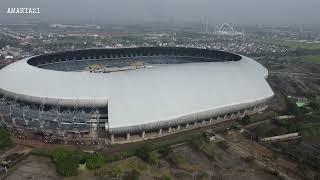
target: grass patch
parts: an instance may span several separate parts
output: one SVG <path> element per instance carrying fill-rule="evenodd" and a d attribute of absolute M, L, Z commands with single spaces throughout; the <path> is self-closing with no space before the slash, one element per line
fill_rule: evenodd
<path fill-rule="evenodd" d="M 290 57 L 290 60 L 298 62 L 303 62 L 316 63 L 320 63 L 320 55 L 303 55 L 305 56 Z"/>
<path fill-rule="evenodd" d="M 320 55 L 313 55 L 309 56 L 304 56 L 300 57 L 303 61 L 308 62 L 316 63 L 320 63 Z"/>
<path fill-rule="evenodd" d="M 301 127 L 300 132 L 300 134 L 304 137 L 310 138 L 311 137 L 320 137 L 320 123 L 307 123 L 309 124 L 305 124 Z"/>
<path fill-rule="evenodd" d="M 63 148 L 58 148 L 53 150 L 45 149 L 35 149 L 30 153 L 33 155 L 39 156 L 46 157 L 50 158 L 54 164 L 55 164 L 57 173 L 62 176 L 73 176 L 78 175 L 78 170 L 79 164 L 86 164 L 87 169 L 97 169 L 107 162 L 109 162 L 112 158 L 107 155 L 103 155 L 98 153 L 86 153 L 80 150 L 71 151 Z"/>
<path fill-rule="evenodd" d="M 34 149 L 30 154 L 38 156 L 46 157 L 50 158 L 56 166 L 57 172 L 62 176 L 73 176 L 78 174 L 78 164 L 82 164 L 85 163 L 88 169 L 98 169 L 104 165 L 104 164 L 126 159 L 133 156 L 137 156 L 150 164 L 158 164 L 160 156 L 163 152 L 171 146 L 177 144 L 187 142 L 196 141 L 203 137 L 202 133 L 198 132 L 188 132 L 172 138 L 168 138 L 162 139 L 153 143 L 149 142 L 138 143 L 134 145 L 128 147 L 120 152 L 110 154 L 100 153 L 86 153 L 80 150 L 72 151 L 60 148 L 58 149 Z M 99 171 L 98 174 L 109 174 L 102 172 L 104 171 Z M 66 166 L 60 164 L 65 162 Z"/>
<path fill-rule="evenodd" d="M 12 141 L 10 133 L 5 129 L 1 128 L 0 129 L 0 150 L 7 149 L 5 148 L 12 147 L 13 145 L 13 141 Z"/>
<path fill-rule="evenodd" d="M 270 39 L 264 40 L 266 39 L 261 39 L 260 41 L 265 43 L 277 45 L 284 46 L 288 48 L 293 50 L 297 49 L 301 48 L 299 49 L 316 50 L 320 50 L 320 43 L 311 43 L 303 42 L 291 41 L 283 39 L 284 40 L 274 39 Z"/>
<path fill-rule="evenodd" d="M 167 157 L 169 162 L 174 165 L 174 166 L 179 167 L 186 162 L 185 161 L 185 160 L 181 153 L 177 152 L 170 152 Z"/>

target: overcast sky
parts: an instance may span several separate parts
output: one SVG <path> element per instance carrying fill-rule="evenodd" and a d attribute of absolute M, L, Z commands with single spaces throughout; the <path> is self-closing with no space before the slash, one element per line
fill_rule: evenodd
<path fill-rule="evenodd" d="M 320 0 L 0 0 L 0 23 L 14 18 L 17 19 L 38 18 L 43 21 L 56 22 L 56 23 L 70 21 L 80 22 L 79 21 L 90 23 L 94 22 L 101 23 L 124 22 L 130 22 L 134 23 L 156 21 L 170 21 L 181 22 L 188 21 L 197 22 L 204 21 L 207 17 L 210 23 L 218 23 L 225 22 L 239 24 L 295 24 L 316 25 L 320 25 Z M 8 7 L 40 7 L 41 15 L 14 15 L 6 13 Z"/>

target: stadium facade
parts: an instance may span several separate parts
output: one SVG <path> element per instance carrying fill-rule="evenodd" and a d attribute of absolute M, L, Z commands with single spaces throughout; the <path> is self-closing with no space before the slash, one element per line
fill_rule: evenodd
<path fill-rule="evenodd" d="M 222 51 L 191 48 L 165 47 L 140 47 L 136 48 L 104 49 L 90 49 L 52 53 L 24 59 L 11 64 L 0 70 L 0 113 L 1 125 L 7 127 L 13 132 L 27 138 L 35 134 L 46 137 L 46 141 L 58 140 L 63 142 L 74 141 L 79 143 L 104 141 L 110 143 L 122 143 L 138 141 L 158 137 L 199 127 L 236 119 L 248 114 L 256 113 L 263 110 L 267 107 L 267 102 L 274 94 L 266 80 L 268 73 L 267 69 L 255 61 L 247 57 Z"/>

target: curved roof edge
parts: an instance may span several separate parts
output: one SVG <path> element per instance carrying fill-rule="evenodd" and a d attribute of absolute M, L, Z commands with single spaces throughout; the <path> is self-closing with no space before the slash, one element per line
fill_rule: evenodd
<path fill-rule="evenodd" d="M 98 108 L 101 107 L 106 107 L 108 102 L 108 99 L 96 99 L 98 98 L 92 99 L 66 99 L 51 98 L 43 97 L 39 97 L 21 94 L 16 93 L 5 90 L 0 88 L 0 93 L 10 97 L 12 98 L 31 103 L 39 104 L 43 103 L 49 105 L 54 105 L 52 106 L 60 105 L 72 107 L 91 107 L 93 106 Z"/>
<path fill-rule="evenodd" d="M 204 119 L 206 119 L 238 111 L 258 105 L 263 103 L 267 101 L 273 97 L 275 93 L 273 93 L 268 96 L 260 99 L 259 99 L 248 102 L 241 103 L 232 105 L 227 105 L 217 108 L 199 111 L 200 112 L 191 113 L 187 115 L 182 115 L 177 117 L 169 118 L 165 120 L 156 121 L 152 123 L 143 124 L 139 125 L 127 126 L 111 128 L 109 128 L 109 133 L 120 134 L 126 132 L 138 132 L 145 131 L 162 128 L 179 125 L 180 124 L 184 124 L 193 122 L 197 120 Z"/>

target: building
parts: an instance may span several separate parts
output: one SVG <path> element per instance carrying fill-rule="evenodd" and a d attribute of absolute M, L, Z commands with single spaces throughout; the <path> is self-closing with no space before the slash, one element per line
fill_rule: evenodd
<path fill-rule="evenodd" d="M 28 136 L 33 132 L 41 133 L 48 138 L 54 138 L 66 141 L 72 140 L 80 142 L 85 141 L 99 141 L 103 140 L 108 143 L 123 143 L 144 140 L 194 128 L 238 118 L 247 114 L 259 112 L 266 108 L 266 103 L 274 94 L 267 82 L 268 71 L 261 65 L 250 58 L 222 51 L 191 48 L 163 47 L 140 47 L 136 48 L 104 49 L 91 49 L 53 53 L 33 57 L 21 60 L 7 66 L 0 71 L 0 89 L 1 97 L 0 106 L 1 124 L 7 127 L 12 131 Z M 116 69 L 113 71 L 94 73 L 88 71 L 88 67 L 94 64 Z M 136 62 L 143 62 L 143 68 L 128 68 L 124 70 L 117 70 Z"/>

